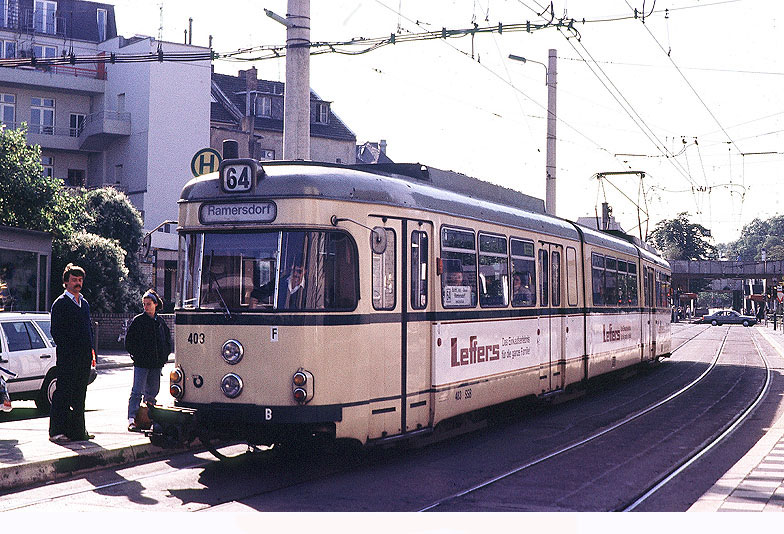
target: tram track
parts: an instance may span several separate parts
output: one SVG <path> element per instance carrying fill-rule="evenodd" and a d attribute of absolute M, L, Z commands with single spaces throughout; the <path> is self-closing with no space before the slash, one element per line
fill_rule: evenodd
<path fill-rule="evenodd" d="M 771 382 L 771 371 L 770 366 L 754 335 L 751 338 L 757 354 L 765 365 L 766 375 L 765 381 L 762 387 L 748 407 L 717 432 L 715 436 L 708 439 L 683 460 L 679 465 L 673 466 L 669 473 L 664 473 L 659 480 L 644 491 L 630 503 L 615 510 L 626 512 L 633 511 L 649 498 L 718 445 L 724 441 L 745 421 L 752 415 L 767 393 Z"/>
<path fill-rule="evenodd" d="M 627 416 L 613 424 L 556 450 L 527 462 L 432 503 L 417 511 L 431 511 L 492 486 L 534 467 L 543 464 L 569 452 L 574 451 L 596 440 L 622 428 L 661 407 L 666 405 L 687 392 L 691 391 L 707 377 L 715 368 L 725 347 L 730 330 L 728 327 L 709 365 L 698 377 L 665 398 Z M 634 509 L 729 436 L 739 425 L 749 417 L 767 392 L 770 382 L 770 367 L 758 345 L 756 339 L 752 336 L 756 352 L 764 364 L 766 372 L 765 382 L 749 405 L 709 438 L 703 442 L 658 478 L 630 501 L 615 509 L 630 511 Z M 713 330 L 709 329 L 701 329 L 673 348 L 673 353 L 681 349 L 704 333 Z"/>

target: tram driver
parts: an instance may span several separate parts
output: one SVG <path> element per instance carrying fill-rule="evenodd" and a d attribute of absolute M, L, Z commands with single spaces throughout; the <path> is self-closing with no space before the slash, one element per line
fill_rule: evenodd
<path fill-rule="evenodd" d="M 305 304 L 305 277 L 306 271 L 303 260 L 302 255 L 296 255 L 291 262 L 289 274 L 279 281 L 277 309 L 302 309 Z M 264 303 L 271 304 L 271 299 L 274 292 L 275 280 L 273 279 L 267 283 L 260 287 L 254 289 L 250 294 L 250 308 L 256 308 L 264 305 Z"/>

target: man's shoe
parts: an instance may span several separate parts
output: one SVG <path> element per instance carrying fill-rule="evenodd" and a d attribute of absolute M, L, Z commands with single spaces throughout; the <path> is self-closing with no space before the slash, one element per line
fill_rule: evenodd
<path fill-rule="evenodd" d="M 139 432 L 141 431 L 136 425 L 134 422 L 131 422 L 128 427 L 128 431 L 131 432 Z"/>
<path fill-rule="evenodd" d="M 72 441 L 64 434 L 56 434 L 58 435 L 50 436 L 49 440 L 54 443 L 66 443 L 70 441 Z"/>
<path fill-rule="evenodd" d="M 90 433 L 85 433 L 85 434 L 79 437 L 72 440 L 73 441 L 88 441 L 95 438 L 95 435 L 89 434 Z"/>

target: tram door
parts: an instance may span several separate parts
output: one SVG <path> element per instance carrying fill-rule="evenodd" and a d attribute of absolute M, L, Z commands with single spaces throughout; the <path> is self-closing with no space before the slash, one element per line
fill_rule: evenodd
<path fill-rule="evenodd" d="M 426 313 L 434 307 L 431 288 L 433 284 L 433 225 L 429 221 L 403 220 L 402 235 L 406 235 L 406 241 L 402 247 L 403 257 L 399 263 L 404 270 L 401 274 L 401 279 L 405 280 L 403 287 L 403 322 L 401 332 L 404 338 L 401 344 L 403 348 L 402 361 L 404 373 L 404 396 L 403 417 L 406 433 L 430 426 L 432 410 L 430 389 L 432 384 L 431 373 L 432 328 Z"/>
<path fill-rule="evenodd" d="M 538 256 L 539 299 L 542 314 L 539 319 L 540 361 L 540 385 L 543 393 L 557 390 L 563 387 L 565 364 L 565 336 L 566 318 L 561 314 L 563 258 L 563 245 L 541 241 Z"/>
<path fill-rule="evenodd" d="M 644 325 L 643 326 L 643 331 L 647 340 L 643 353 L 645 359 L 650 359 L 655 356 L 656 344 L 656 317 L 655 308 L 656 304 L 655 299 L 655 273 L 654 269 L 648 267 L 644 267 L 644 282 L 645 304 L 643 316 Z"/>
<path fill-rule="evenodd" d="M 391 434 L 399 427 L 402 433 L 415 431 L 430 426 L 432 418 L 431 393 L 431 371 L 432 329 L 427 313 L 433 309 L 433 227 L 432 222 L 388 217 L 381 219 L 386 237 L 385 242 L 374 255 L 374 308 L 396 313 L 400 320 L 391 314 L 386 331 L 389 337 L 379 340 L 379 349 L 389 356 L 383 378 L 386 391 L 401 398 L 395 409 L 385 411 L 383 429 Z M 383 301 L 377 302 L 377 294 Z M 382 428 L 378 426 L 377 431 L 381 433 Z"/>

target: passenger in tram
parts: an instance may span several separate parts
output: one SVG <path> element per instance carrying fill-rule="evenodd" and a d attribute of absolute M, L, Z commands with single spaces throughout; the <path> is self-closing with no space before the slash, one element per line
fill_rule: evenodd
<path fill-rule="evenodd" d="M 302 309 L 305 305 L 305 277 L 306 271 L 303 260 L 302 255 L 298 255 L 292 260 L 290 270 L 288 275 L 280 281 L 278 291 L 278 298 L 277 309 Z M 271 300 L 274 290 L 274 278 L 266 284 L 253 290 L 250 295 L 250 308 L 256 308 L 265 303 L 271 304 Z"/>
<path fill-rule="evenodd" d="M 447 261 L 455 265 L 449 265 L 444 275 L 444 301 L 446 305 L 468 306 L 472 306 L 476 305 L 476 294 L 473 286 L 465 280 L 462 265 L 459 261 L 451 260 L 445 260 L 445 267 L 447 267 Z M 455 291 L 449 288 L 460 288 L 461 291 Z"/>
<path fill-rule="evenodd" d="M 534 296 L 531 285 L 530 273 L 524 272 L 516 272 L 513 276 L 513 295 L 512 304 L 515 305 L 529 306 L 534 304 Z"/>

